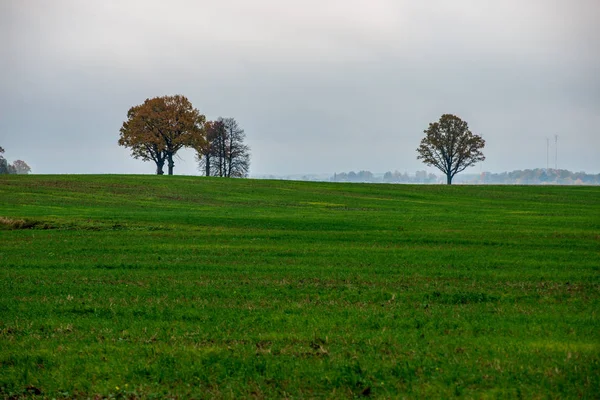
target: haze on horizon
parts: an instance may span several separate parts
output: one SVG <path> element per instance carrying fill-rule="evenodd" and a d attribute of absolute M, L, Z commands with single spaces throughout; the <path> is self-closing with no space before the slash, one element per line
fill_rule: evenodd
<path fill-rule="evenodd" d="M 187 1 L 129 0 L 3 0 L 0 4 L 0 143 L 8 160 L 24 159 L 35 173 L 154 173 L 155 165 L 130 158 L 129 151 L 116 145 L 128 109 L 150 97 L 183 93 L 209 119 L 233 116 L 245 130 L 252 154 L 251 175 L 317 173 L 366 170 L 374 172 L 426 170 L 437 173 L 417 160 L 416 149 L 428 125 L 445 113 L 455 114 L 468 122 L 472 131 L 486 139 L 485 161 L 473 169 L 496 172 L 546 167 L 546 138 L 551 138 L 550 167 L 555 163 L 554 135 L 558 135 L 558 168 L 600 173 L 600 10 L 598 0 L 458 1 L 360 0 L 254 0 Z M 175 174 L 199 175 L 192 151 L 185 151 L 175 165 Z"/>

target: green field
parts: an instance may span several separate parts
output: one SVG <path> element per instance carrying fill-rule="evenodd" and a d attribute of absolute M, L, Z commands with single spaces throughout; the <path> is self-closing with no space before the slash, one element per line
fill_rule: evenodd
<path fill-rule="evenodd" d="M 317 183 L 188 177 L 108 176 L 0 176 L 0 397 L 86 398 L 91 397 L 136 398 L 349 398 L 365 396 L 377 398 L 600 398 L 600 187 L 434 186 Z"/>

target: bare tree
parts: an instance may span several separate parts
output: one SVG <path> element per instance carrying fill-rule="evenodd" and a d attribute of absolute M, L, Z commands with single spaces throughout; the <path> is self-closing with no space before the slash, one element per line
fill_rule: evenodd
<path fill-rule="evenodd" d="M 447 184 L 450 185 L 454 176 L 468 167 L 473 166 L 476 162 L 485 160 L 485 157 L 481 151 L 485 145 L 485 141 L 478 135 L 473 134 L 469 129 L 467 123 L 456 116 L 449 114 L 443 114 L 438 122 L 430 123 L 428 129 L 423 132 L 427 135 L 422 140 L 417 152 L 419 153 L 417 159 L 421 159 L 426 165 L 434 166 L 443 172 L 447 178 Z"/>
<path fill-rule="evenodd" d="M 234 118 L 220 118 L 216 121 L 207 123 L 205 127 L 206 135 L 206 143 L 202 146 L 196 148 L 200 169 L 205 176 L 236 177 L 246 177 L 249 171 L 250 159 L 250 148 L 244 143 L 245 137 L 245 133 Z"/>
<path fill-rule="evenodd" d="M 31 173 L 31 169 L 27 163 L 21 160 L 17 160 L 13 162 L 13 167 L 16 174 L 29 174 L 30 171 Z"/>
<path fill-rule="evenodd" d="M 225 172 L 225 176 L 230 177 L 245 177 L 248 175 L 250 160 L 249 147 L 244 143 L 245 139 L 245 134 L 244 130 L 240 128 L 237 122 L 234 118 L 227 118 L 223 120 L 227 135 L 226 139 L 227 143 L 226 147 L 227 151 L 225 155 L 226 160 L 225 164 L 226 168 Z"/>

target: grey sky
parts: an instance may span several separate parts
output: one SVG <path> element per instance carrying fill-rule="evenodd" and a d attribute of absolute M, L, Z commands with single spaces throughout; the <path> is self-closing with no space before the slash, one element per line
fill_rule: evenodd
<path fill-rule="evenodd" d="M 317 173 L 366 169 L 377 172 L 425 169 L 416 159 L 416 149 L 427 125 L 445 112 L 458 115 L 486 140 L 486 161 L 472 170 L 498 171 L 546 167 L 546 137 L 558 136 L 558 168 L 600 173 L 600 2 L 596 0 L 452 0 L 301 0 L 199 0 L 0 0 L 0 143 L 8 160 L 23 159 L 31 165 L 34 173 L 154 173 L 154 164 L 131 159 L 128 150 L 117 146 L 118 132 L 128 108 L 156 95 L 184 94 L 209 119 L 234 116 L 245 130 L 252 150 L 251 174 Z M 183 151 L 174 171 L 178 174 L 199 174 L 192 153 Z M 554 144 L 552 140 L 550 166 L 554 165 Z"/>

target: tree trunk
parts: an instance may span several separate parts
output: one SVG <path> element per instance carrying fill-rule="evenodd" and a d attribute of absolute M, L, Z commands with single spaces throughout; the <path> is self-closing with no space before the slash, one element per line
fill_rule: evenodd
<path fill-rule="evenodd" d="M 228 159 L 227 166 L 227 171 L 226 175 L 227 177 L 231 177 L 232 165 L 233 156 L 234 152 L 233 139 L 233 132 L 230 132 L 228 148 L 228 154 L 227 161 Z"/>
<path fill-rule="evenodd" d="M 157 166 L 156 173 L 158 175 L 164 175 L 164 169 L 163 171 L 164 165 L 164 160 L 163 160 L 159 162 L 156 162 L 156 168 Z"/>
<path fill-rule="evenodd" d="M 223 177 L 224 175 L 224 156 L 222 152 L 219 156 L 219 177 Z"/>
<path fill-rule="evenodd" d="M 449 172 L 447 175 L 447 184 L 450 185 L 452 184 L 452 176 Z"/>
<path fill-rule="evenodd" d="M 220 144 L 221 149 L 220 150 L 220 157 L 219 172 L 219 176 L 223 178 L 226 174 L 226 138 L 224 135 L 221 139 Z"/>
<path fill-rule="evenodd" d="M 168 175 L 173 175 L 174 164 L 173 160 L 172 155 L 168 155 L 167 157 L 168 163 Z"/>
<path fill-rule="evenodd" d="M 205 157 L 205 176 L 210 176 L 210 156 L 208 153 Z"/>

